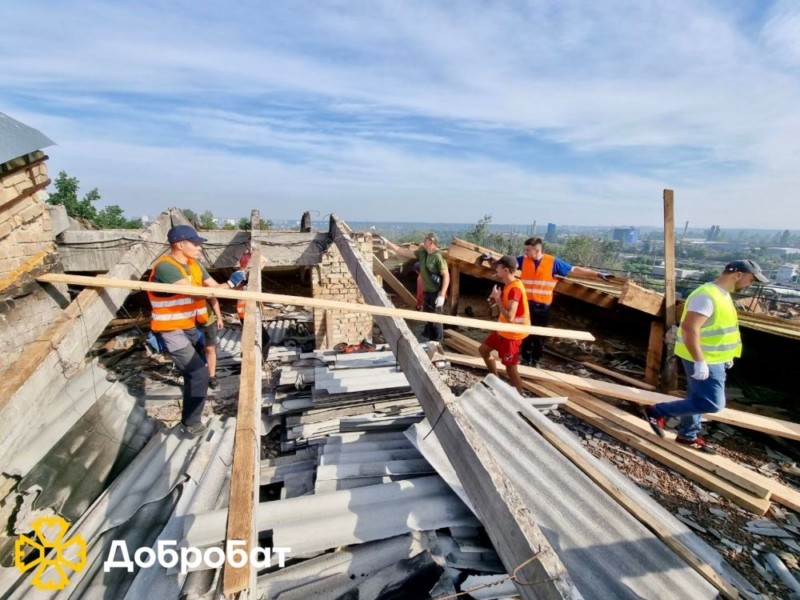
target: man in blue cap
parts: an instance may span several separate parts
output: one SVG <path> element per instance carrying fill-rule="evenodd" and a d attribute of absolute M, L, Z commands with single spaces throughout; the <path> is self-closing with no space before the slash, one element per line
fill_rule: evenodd
<path fill-rule="evenodd" d="M 737 260 L 728 264 L 720 275 L 712 282 L 701 285 L 690 294 L 685 303 L 674 351 L 681 358 L 687 377 L 687 397 L 683 400 L 664 402 L 643 409 L 643 415 L 657 435 L 665 437 L 665 420 L 670 417 L 680 417 L 676 442 L 700 451 L 712 454 L 718 453 L 715 448 L 699 436 L 702 413 L 719 413 L 726 405 L 724 390 L 727 370 L 733 366 L 734 359 L 741 356 L 742 345 L 738 324 L 738 315 L 730 293 L 741 292 L 757 281 L 765 284 L 769 281 L 758 264 L 751 260 Z"/>
<path fill-rule="evenodd" d="M 206 428 L 201 419 L 209 384 L 209 372 L 203 358 L 204 349 L 200 341 L 197 326 L 206 326 L 209 322 L 206 298 L 179 294 L 148 292 L 152 308 L 151 329 L 160 340 L 175 364 L 183 375 L 183 401 L 181 422 L 185 432 L 192 437 L 198 436 L 205 432 Z M 185 286 L 226 287 L 214 280 L 197 260 L 202 251 L 202 246 L 207 240 L 199 236 L 193 227 L 179 224 L 168 231 L 167 237 L 171 251 L 157 260 L 152 269 L 150 281 Z M 237 269 L 227 283 L 227 287 L 234 288 L 245 279 L 245 272 Z"/>

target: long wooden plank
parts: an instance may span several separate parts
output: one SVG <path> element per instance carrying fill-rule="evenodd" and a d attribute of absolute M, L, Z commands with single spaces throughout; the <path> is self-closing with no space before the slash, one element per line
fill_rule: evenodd
<path fill-rule="evenodd" d="M 570 396 L 571 400 L 633 432 L 705 468 L 760 497 L 769 499 L 795 511 L 800 511 L 800 493 L 776 480 L 749 469 L 736 462 L 719 455 L 710 455 L 697 452 L 674 443 L 675 433 L 666 432 L 667 438 L 663 439 L 653 433 L 645 421 L 617 407 L 583 393 L 580 397 Z"/>
<path fill-rule="evenodd" d="M 486 330 L 525 333 L 548 337 L 557 337 L 590 341 L 595 341 L 594 336 L 588 332 L 544 327 L 527 326 L 439 314 L 400 309 L 389 306 L 380 306 L 314 298 L 259 292 L 241 291 L 222 288 L 204 288 L 192 286 L 184 286 L 98 277 L 93 277 L 59 274 L 46 274 L 36 279 L 42 282 L 64 283 L 94 288 L 120 288 L 134 290 L 145 290 L 169 293 L 180 293 L 194 296 L 252 300 L 256 301 L 363 313 L 380 316 L 397 317 L 415 321 L 432 322 Z"/>
<path fill-rule="evenodd" d="M 585 458 L 554 434 L 522 415 L 530 425 L 552 445 L 582 471 L 619 504 L 649 529 L 660 539 L 712 585 L 721 592 L 722 597 L 733 600 L 739 597 L 738 591 L 726 581 L 709 565 L 698 556 L 634 499 L 616 485 Z"/>
<path fill-rule="evenodd" d="M 416 308 L 416 298 L 394 275 L 377 257 L 373 257 L 373 266 L 374 272 L 382 277 L 384 282 L 397 294 L 405 305 L 412 308 Z"/>
<path fill-rule="evenodd" d="M 760 516 L 766 514 L 771 505 L 770 501 L 756 496 L 665 449 L 628 431 L 609 420 L 573 402 L 567 402 L 563 406 L 567 411 L 604 432 L 649 456 L 661 463 L 679 472 L 688 478 L 713 491 L 727 498 L 738 505 Z"/>
<path fill-rule="evenodd" d="M 569 374 L 544 370 L 533 367 L 519 366 L 519 372 L 522 377 L 541 381 L 565 384 L 587 392 L 618 399 L 626 400 L 644 405 L 651 405 L 661 402 L 667 402 L 677 400 L 674 396 L 630 387 L 618 384 L 580 377 Z M 800 440 L 800 424 L 747 412 L 725 408 L 717 413 L 708 413 L 704 415 L 708 419 L 789 439 Z M 484 367 L 483 360 L 446 353 L 445 358 L 455 364 L 480 368 Z"/>
<path fill-rule="evenodd" d="M 465 490 L 508 572 L 517 571 L 520 580 L 541 582 L 536 585 L 518 585 L 518 593 L 526 600 L 541 599 L 575 598 L 579 595 L 563 565 L 534 521 L 533 517 L 479 435 L 462 412 L 456 399 L 403 320 L 393 315 L 379 315 L 375 320 L 397 358 L 453 466 Z M 391 301 L 377 283 L 369 267 L 336 217 L 331 216 L 331 235 L 366 300 L 376 305 L 388 306 Z"/>
<path fill-rule="evenodd" d="M 764 477 L 723 456 L 706 454 L 675 443 L 675 434 L 668 431 L 665 438 L 656 435 L 644 420 L 617 407 L 597 399 L 586 393 L 577 390 L 569 395 L 570 401 L 609 420 L 631 432 L 725 479 L 760 498 L 770 499 L 772 493 L 770 487 L 763 484 Z"/>
<path fill-rule="evenodd" d="M 585 367 L 612 378 L 614 378 L 630 386 L 650 391 L 655 391 L 655 386 L 649 384 L 615 371 L 590 362 L 583 361 L 580 364 Z"/>
<path fill-rule="evenodd" d="M 257 544 L 257 511 L 260 477 L 261 387 L 262 381 L 261 354 L 261 316 L 257 301 L 250 300 L 246 302 L 242 336 L 242 359 L 229 497 L 226 542 L 244 542 L 240 546 L 249 557 L 251 549 Z M 226 561 L 223 574 L 224 594 L 228 596 L 250 589 L 255 590 L 257 572 L 249 560 L 243 566 L 235 567 Z M 260 246 L 251 239 L 250 248 L 252 258 L 248 272 L 248 291 L 256 294 L 261 291 L 261 263 Z M 260 215 L 258 209 L 251 212 L 251 232 L 259 231 Z"/>

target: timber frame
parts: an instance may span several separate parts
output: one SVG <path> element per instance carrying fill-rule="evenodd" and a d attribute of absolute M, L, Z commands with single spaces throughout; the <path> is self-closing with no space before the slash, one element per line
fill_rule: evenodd
<path fill-rule="evenodd" d="M 482 441 L 462 413 L 457 401 L 403 320 L 397 317 L 375 315 L 375 320 L 392 349 L 439 440 L 457 472 L 465 490 L 508 572 L 516 572 L 522 581 L 537 581 L 539 585 L 516 585 L 520 596 L 527 600 L 538 599 L 577 598 L 581 597 L 560 559 L 553 550 L 508 479 L 499 467 Z M 330 219 L 330 234 L 367 302 L 374 305 L 390 307 L 392 303 L 373 275 L 372 266 L 367 264 L 356 248 L 344 222 L 333 214 Z"/>

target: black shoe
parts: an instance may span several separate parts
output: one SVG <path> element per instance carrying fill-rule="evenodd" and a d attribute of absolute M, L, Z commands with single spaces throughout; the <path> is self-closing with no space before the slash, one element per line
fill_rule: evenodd
<path fill-rule="evenodd" d="M 209 388 L 212 389 L 217 389 L 219 386 L 218 378 L 215 376 L 209 378 Z"/>
<path fill-rule="evenodd" d="M 201 421 L 193 424 L 187 425 L 182 423 L 181 426 L 183 431 L 187 436 L 191 438 L 195 438 L 200 436 L 204 434 L 207 430 L 207 426 Z"/>
<path fill-rule="evenodd" d="M 644 407 L 642 410 L 642 415 L 651 427 L 654 432 L 662 438 L 665 438 L 665 419 L 662 417 L 657 417 L 652 414 L 652 410 L 648 407 Z"/>

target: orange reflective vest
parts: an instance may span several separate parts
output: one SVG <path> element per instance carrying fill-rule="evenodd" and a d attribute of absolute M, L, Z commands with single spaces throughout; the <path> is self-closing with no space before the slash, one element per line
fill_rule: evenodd
<path fill-rule="evenodd" d="M 245 316 L 245 313 L 246 301 L 242 299 L 238 299 L 240 300 L 237 300 L 237 306 L 236 306 L 239 319 L 243 321 Z"/>
<path fill-rule="evenodd" d="M 192 329 L 198 324 L 203 325 L 209 322 L 206 299 L 202 297 L 194 297 L 181 294 L 159 294 L 147 291 L 152 308 L 151 331 L 171 331 L 183 329 Z M 152 269 L 149 281 L 154 281 L 156 266 L 162 262 L 169 262 L 176 266 L 181 272 L 193 285 L 202 286 L 203 282 L 202 269 L 196 261 L 189 259 L 188 270 L 173 258 L 169 256 L 163 256 L 157 260 Z"/>
<path fill-rule="evenodd" d="M 510 320 L 505 318 L 501 313 L 499 317 L 499 322 L 504 323 L 512 323 L 530 326 L 531 322 L 528 304 L 525 300 L 525 288 L 522 282 L 518 279 L 506 285 L 503 291 L 502 298 L 503 306 L 507 309 L 510 301 L 509 296 L 512 289 L 519 289 L 521 293 L 521 298 L 517 310 L 517 316 Z M 497 332 L 502 337 L 514 340 L 520 340 L 527 337 L 528 333 Z M 520 310 L 522 310 L 522 314 L 520 316 Z"/>
<path fill-rule="evenodd" d="M 523 256 L 521 274 L 521 279 L 526 291 L 527 299 L 541 304 L 550 305 L 553 300 L 554 289 L 557 283 L 557 279 L 553 275 L 553 269 L 555 257 L 551 255 L 544 254 L 537 268 L 533 259 Z"/>

